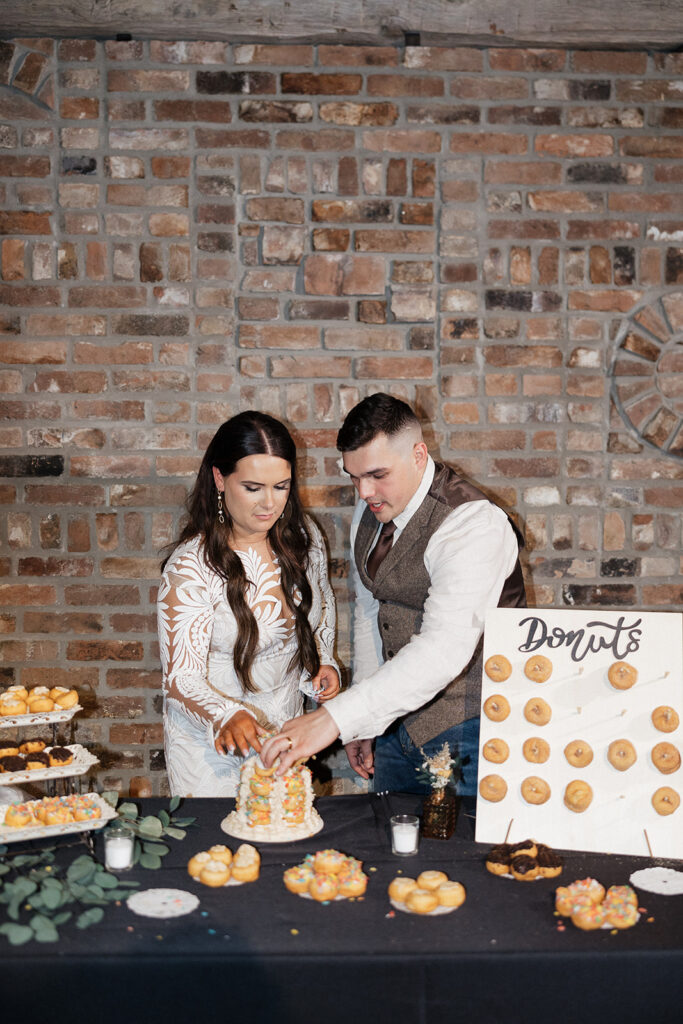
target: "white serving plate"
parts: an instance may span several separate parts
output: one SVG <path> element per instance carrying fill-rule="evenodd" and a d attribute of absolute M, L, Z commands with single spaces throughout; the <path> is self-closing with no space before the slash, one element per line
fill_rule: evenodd
<path fill-rule="evenodd" d="M 16 785 L 36 781 L 73 777 L 85 774 L 91 766 L 99 763 L 98 759 L 83 746 L 76 744 L 72 745 L 65 745 L 74 755 L 71 764 L 34 770 L 26 770 L 15 772 L 0 772 L 0 786 Z M 46 747 L 44 752 L 49 753 L 51 747 Z"/>
<path fill-rule="evenodd" d="M 184 890 L 156 888 L 136 892 L 127 898 L 126 905 L 132 912 L 142 916 L 161 919 L 179 917 L 192 912 L 199 904 L 199 898 L 194 894 Z"/>
<path fill-rule="evenodd" d="M 234 837 L 260 843 L 285 843 L 310 838 L 322 830 L 324 823 L 317 811 L 313 810 L 311 814 L 312 821 L 310 825 L 305 824 L 289 826 L 285 834 L 284 829 L 274 837 L 271 829 L 267 826 L 247 826 L 238 819 L 236 811 L 231 812 L 220 824 L 221 830 L 227 834 Z"/>
<path fill-rule="evenodd" d="M 31 726 L 65 722 L 71 720 L 75 714 L 83 709 L 80 704 L 77 704 L 68 709 L 60 709 L 51 712 L 33 713 L 27 713 L 22 715 L 10 716 L 0 716 L 0 728 Z"/>
<path fill-rule="evenodd" d="M 412 910 L 406 905 L 390 897 L 390 902 L 393 908 L 402 912 L 408 914 L 418 917 L 429 917 L 440 916 L 451 913 L 456 910 L 460 909 L 460 907 L 439 905 L 434 910 L 421 914 Z"/>
<path fill-rule="evenodd" d="M 22 828 L 13 828 L 4 824 L 4 818 L 9 804 L 0 804 L 0 834 L 0 843 L 8 843 L 38 839 L 57 837 L 63 835 L 100 829 L 110 820 L 119 816 L 117 812 L 96 793 L 82 794 L 91 797 L 101 809 L 101 818 L 50 826 L 30 826 Z M 38 804 L 40 800 L 24 801 L 29 804 Z"/>

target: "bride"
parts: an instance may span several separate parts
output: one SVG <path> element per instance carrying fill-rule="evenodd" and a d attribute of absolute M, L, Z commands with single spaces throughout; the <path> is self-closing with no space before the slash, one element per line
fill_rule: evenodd
<path fill-rule="evenodd" d="M 284 424 L 265 414 L 248 410 L 224 422 L 210 442 L 188 501 L 188 514 L 171 555 L 164 564 L 158 598 L 158 625 L 163 676 L 165 757 L 172 795 L 203 797 L 236 795 L 241 759 L 261 747 L 261 738 L 301 712 L 304 692 L 322 702 L 339 692 L 339 674 L 333 655 L 336 606 L 327 575 L 326 554 L 321 532 L 301 507 L 296 478 L 296 447 Z"/>

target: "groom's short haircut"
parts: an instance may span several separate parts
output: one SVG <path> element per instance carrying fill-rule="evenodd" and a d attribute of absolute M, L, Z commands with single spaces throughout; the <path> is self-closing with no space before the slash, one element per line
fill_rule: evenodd
<path fill-rule="evenodd" d="M 390 395 L 380 392 L 363 399 L 348 413 L 337 435 L 337 449 L 342 453 L 356 450 L 371 442 L 374 438 L 383 433 L 389 437 L 393 437 L 407 428 L 421 430 L 420 422 L 410 407 L 405 402 Z"/>

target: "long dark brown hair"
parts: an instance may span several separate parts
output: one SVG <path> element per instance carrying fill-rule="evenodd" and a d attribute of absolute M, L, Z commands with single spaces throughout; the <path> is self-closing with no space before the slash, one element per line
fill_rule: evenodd
<path fill-rule="evenodd" d="M 246 692 L 258 691 L 250 674 L 258 643 L 258 625 L 245 597 L 247 587 L 255 585 L 247 577 L 242 561 L 228 544 L 231 521 L 228 511 L 224 511 L 225 524 L 220 524 L 217 515 L 217 492 L 213 475 L 215 465 L 224 477 L 234 472 L 240 459 L 255 454 L 268 454 L 288 461 L 291 469 L 291 484 L 285 511 L 268 532 L 269 543 L 280 565 L 282 591 L 294 616 L 298 650 L 290 662 L 290 670 L 298 667 L 314 676 L 321 665 L 308 617 L 312 601 L 312 591 L 306 574 L 311 537 L 299 496 L 296 472 L 296 446 L 286 427 L 275 418 L 257 411 L 247 411 L 234 416 L 220 427 L 209 444 L 187 501 L 187 515 L 174 548 L 196 536 L 203 538 L 205 562 L 225 581 L 227 599 L 237 622 L 237 636 L 233 656 L 235 671 Z"/>

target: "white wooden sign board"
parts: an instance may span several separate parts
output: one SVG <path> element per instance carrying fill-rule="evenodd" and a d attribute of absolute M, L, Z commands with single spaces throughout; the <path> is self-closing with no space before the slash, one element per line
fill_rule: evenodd
<path fill-rule="evenodd" d="M 487 614 L 484 637 L 484 665 L 490 656 L 504 655 L 513 667 L 508 679 L 495 683 L 483 670 L 479 782 L 487 775 L 499 775 L 508 787 L 503 799 L 496 802 L 477 797 L 476 841 L 493 843 L 516 842 L 531 837 L 555 848 L 683 859 L 683 767 L 664 775 L 654 765 L 650 756 L 657 743 L 670 743 L 683 755 L 683 698 L 682 615 L 677 613 L 528 609 L 495 609 Z M 589 807 L 579 814 L 565 807 L 565 787 L 575 779 L 587 782 L 594 793 Z M 636 750 L 637 760 L 625 771 L 616 770 L 607 758 L 611 742 L 627 738 Z M 608 680 L 609 667 L 622 660 L 637 670 L 637 681 L 628 689 L 615 689 Z M 550 796 L 543 804 L 529 804 L 520 792 L 525 779 L 533 776 L 543 779 L 550 788 Z M 652 808 L 652 795 L 662 787 L 671 787 L 682 800 L 676 811 L 663 817 Z M 565 759 L 565 746 L 578 738 L 591 746 L 594 759 L 584 767 L 574 767 Z M 545 683 L 532 681 L 524 674 L 525 663 L 534 655 L 542 655 L 552 662 L 552 673 Z M 674 732 L 660 732 L 651 721 L 652 710 L 661 706 L 673 707 L 681 720 Z M 532 724 L 523 716 L 526 703 L 540 697 L 551 707 L 551 719 L 544 725 Z M 551 749 L 544 763 L 530 763 L 523 754 L 523 743 L 532 736 L 544 739 Z M 505 720 L 494 722 L 483 712 L 486 699 L 497 694 L 505 697 L 511 708 Z M 487 741 L 504 740 L 510 755 L 501 763 L 492 763 L 481 755 Z"/>

